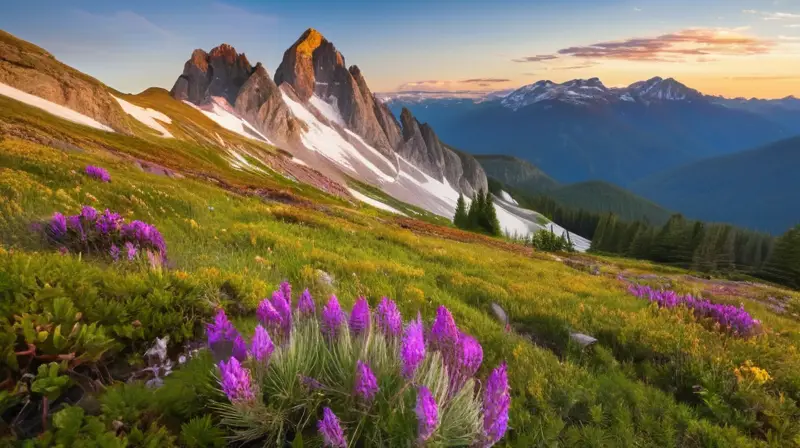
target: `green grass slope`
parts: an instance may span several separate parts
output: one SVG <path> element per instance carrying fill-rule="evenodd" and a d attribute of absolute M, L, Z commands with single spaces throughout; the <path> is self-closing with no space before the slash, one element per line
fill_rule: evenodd
<path fill-rule="evenodd" d="M 800 222 L 800 177 L 796 171 L 800 163 L 800 137 L 784 140 L 756 149 L 727 156 L 709 159 L 653 175 L 634 184 L 631 188 L 638 193 L 670 208 L 697 219 L 730 223 L 748 228 L 780 234 Z"/>
<path fill-rule="evenodd" d="M 615 185 L 601 181 L 588 181 L 564 186 L 545 193 L 545 195 L 551 197 L 565 206 L 584 209 L 588 211 L 601 213 L 610 212 L 614 213 L 622 219 L 627 221 L 644 220 L 656 225 L 661 225 L 667 221 L 672 213 L 668 210 L 653 202 Z"/>

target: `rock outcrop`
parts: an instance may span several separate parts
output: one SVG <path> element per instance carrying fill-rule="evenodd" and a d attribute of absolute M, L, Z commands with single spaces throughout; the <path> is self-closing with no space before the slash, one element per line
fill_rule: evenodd
<path fill-rule="evenodd" d="M 171 91 L 171 95 L 176 99 L 189 101 L 196 104 L 200 104 L 208 100 L 212 96 L 223 97 L 233 106 L 240 89 L 254 71 L 245 54 L 239 54 L 231 45 L 223 44 L 206 53 L 203 49 L 195 49 L 190 59 L 185 63 L 183 74 L 179 76 Z"/>
<path fill-rule="evenodd" d="M 113 98 L 106 87 L 100 82 L 58 61 L 48 52 L 36 46 L 18 39 L 12 35 L 0 30 L 0 82 L 20 90 L 74 110 L 110 127 L 119 132 L 130 133 L 127 115 Z"/>
<path fill-rule="evenodd" d="M 298 142 L 301 128 L 300 124 L 295 118 L 282 98 L 281 92 L 261 63 L 257 63 L 251 75 L 241 87 L 233 103 L 236 112 L 263 133 L 268 136 L 279 146 L 292 146 Z"/>
<path fill-rule="evenodd" d="M 314 29 L 309 29 L 284 53 L 284 57 L 275 74 L 275 83 L 279 86 L 284 83 L 291 85 L 299 98 L 306 103 L 313 95 L 333 105 L 338 111 L 348 128 L 362 137 L 368 143 L 380 151 L 389 154 L 394 148 L 375 114 L 376 106 L 374 98 L 357 66 L 346 68 L 345 59 L 335 46 Z"/>
<path fill-rule="evenodd" d="M 446 180 L 452 187 L 468 196 L 472 196 L 477 190 L 486 190 L 488 186 L 487 178 L 482 168 L 475 158 L 470 155 L 452 149 L 443 144 L 436 135 L 432 127 L 427 124 L 420 124 L 407 108 L 403 108 L 401 115 L 402 132 L 403 144 L 399 146 L 397 152 L 427 174 L 438 180 Z"/>

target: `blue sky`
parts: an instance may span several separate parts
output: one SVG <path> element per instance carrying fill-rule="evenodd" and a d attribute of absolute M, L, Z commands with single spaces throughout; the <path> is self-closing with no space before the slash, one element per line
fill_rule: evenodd
<path fill-rule="evenodd" d="M 545 79 L 557 81 L 598 76 L 608 85 L 620 85 L 655 76 L 672 76 L 707 93 L 769 97 L 800 95 L 800 0 L 614 0 L 376 1 L 283 1 L 197 0 L 119 2 L 91 0 L 33 0 L 4 6 L 0 28 L 44 47 L 61 60 L 125 92 L 138 92 L 150 86 L 170 88 L 194 48 L 209 49 L 225 41 L 248 55 L 251 62 L 261 61 L 273 73 L 285 51 L 307 27 L 315 27 L 334 43 L 350 64 L 359 64 L 373 90 L 419 89 L 440 90 L 472 89 L 487 90 L 513 87 Z"/>

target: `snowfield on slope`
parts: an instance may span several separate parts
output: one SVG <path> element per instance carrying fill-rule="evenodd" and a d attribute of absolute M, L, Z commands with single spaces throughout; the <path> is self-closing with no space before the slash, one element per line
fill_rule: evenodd
<path fill-rule="evenodd" d="M 510 194 L 503 190 L 501 190 L 500 193 L 501 198 L 505 201 L 514 205 L 519 205 L 518 202 L 511 197 Z"/>
<path fill-rule="evenodd" d="M 517 233 L 517 235 L 524 235 L 530 232 L 535 232 L 539 230 L 551 230 L 558 236 L 568 232 L 571 241 L 576 251 L 581 252 L 586 252 L 589 248 L 592 241 L 567 230 L 535 211 L 523 208 L 505 201 L 500 197 L 494 196 L 496 209 L 504 211 L 498 213 L 498 219 L 502 227 L 507 226 L 514 230 L 512 218 L 528 223 L 528 231 Z M 505 218 L 511 226 L 503 223 Z M 540 224 L 541 221 L 547 221 L 547 224 Z M 501 214 L 506 215 L 501 218 Z M 514 234 L 512 230 L 511 234 Z"/>
<path fill-rule="evenodd" d="M 159 121 L 169 124 L 173 121 L 166 115 L 158 111 L 148 108 L 144 108 L 131 103 L 125 100 L 112 96 L 120 105 L 125 113 L 129 114 L 137 120 L 154 130 L 160 133 L 162 137 L 167 138 L 175 138 Z"/>
<path fill-rule="evenodd" d="M 92 127 L 103 131 L 114 132 L 113 129 L 85 115 L 61 105 L 52 102 L 34 95 L 29 94 L 0 82 L 0 94 L 29 105 L 38 108 L 58 117 L 80 124 Z"/>
<path fill-rule="evenodd" d="M 186 104 L 198 110 L 220 126 L 230 131 L 250 139 L 267 143 L 272 144 L 268 138 L 258 131 L 248 122 L 231 111 L 224 105 L 219 103 L 225 100 L 219 100 L 215 97 L 212 97 L 212 104 L 201 107 L 196 105 L 188 101 L 182 101 Z"/>
<path fill-rule="evenodd" d="M 349 192 L 356 198 L 361 201 L 374 207 L 400 215 L 407 216 L 406 214 L 380 201 L 370 197 L 352 188 L 348 188 Z"/>

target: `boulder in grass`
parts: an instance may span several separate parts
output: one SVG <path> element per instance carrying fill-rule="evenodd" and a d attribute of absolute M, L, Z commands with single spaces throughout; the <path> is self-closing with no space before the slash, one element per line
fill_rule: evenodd
<path fill-rule="evenodd" d="M 573 341 L 577 343 L 582 347 L 587 347 L 594 344 L 599 340 L 591 336 L 581 333 L 570 333 L 570 337 Z"/>

